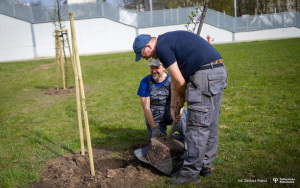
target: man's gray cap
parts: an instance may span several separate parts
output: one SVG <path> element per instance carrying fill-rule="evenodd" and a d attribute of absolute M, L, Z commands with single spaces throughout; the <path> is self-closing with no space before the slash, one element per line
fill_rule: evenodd
<path fill-rule="evenodd" d="M 162 65 L 162 64 L 159 59 L 156 59 L 150 58 L 148 65 L 149 66 L 158 66 Z"/>

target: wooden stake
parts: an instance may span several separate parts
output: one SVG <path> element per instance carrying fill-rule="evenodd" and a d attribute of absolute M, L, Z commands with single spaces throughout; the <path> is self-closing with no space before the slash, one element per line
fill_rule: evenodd
<path fill-rule="evenodd" d="M 57 31 L 61 32 L 67 32 L 69 30 L 65 29 L 61 29 Z"/>
<path fill-rule="evenodd" d="M 91 175 L 94 176 L 95 176 L 94 166 L 92 150 L 91 143 L 89 127 L 88 121 L 87 110 L 85 100 L 85 96 L 83 83 L 81 71 L 80 61 L 79 57 L 78 52 L 76 37 L 74 23 L 74 19 L 73 14 L 71 11 L 69 14 L 70 17 L 71 31 L 72 40 L 74 49 L 74 57 L 75 57 L 78 71 L 78 75 L 80 84 L 81 95 L 82 99 L 82 105 L 84 116 L 85 121 L 85 125 L 87 140 L 89 157 L 90 161 Z"/>
<path fill-rule="evenodd" d="M 73 55 L 74 55 L 74 47 L 72 47 L 73 51 L 73 54 L 71 51 L 69 39 L 68 34 L 66 29 L 66 35 L 69 51 L 71 62 L 73 69 L 73 70 L 75 81 L 76 96 L 77 106 L 78 121 L 79 127 L 80 138 L 81 150 L 81 155 L 85 156 L 84 147 L 83 131 L 82 124 L 81 108 L 80 101 L 80 92 L 79 88 L 78 73 L 76 64 L 75 59 Z"/>
<path fill-rule="evenodd" d="M 60 55 L 61 66 L 63 78 L 63 89 L 66 89 L 65 82 L 65 78 L 64 67 L 64 63 L 62 49 L 61 40 L 59 31 L 57 31 L 58 33 L 58 39 L 59 43 Z"/>
<path fill-rule="evenodd" d="M 57 65 L 56 69 L 57 79 L 57 92 L 59 89 L 59 54 L 58 47 L 59 49 L 58 42 L 58 37 L 59 33 L 56 29 L 55 43 L 56 55 L 56 61 Z"/>

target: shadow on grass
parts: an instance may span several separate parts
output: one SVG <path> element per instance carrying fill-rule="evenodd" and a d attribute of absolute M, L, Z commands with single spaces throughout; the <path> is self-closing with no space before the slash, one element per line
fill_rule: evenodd
<path fill-rule="evenodd" d="M 70 153 L 75 154 L 72 149 L 63 144 L 58 144 L 52 140 L 49 136 L 45 134 L 41 131 L 35 131 L 28 129 L 30 128 L 24 128 L 26 129 L 32 134 L 26 135 L 24 135 L 31 143 L 35 144 L 40 145 L 40 146 L 45 148 L 52 153 L 59 156 L 64 156 L 55 150 L 57 148 L 59 148 L 65 150 L 65 151 Z"/>
<path fill-rule="evenodd" d="M 147 134 L 147 130 L 138 130 L 127 128 L 116 128 L 104 126 L 97 126 L 96 128 L 94 127 L 92 132 L 90 132 L 91 139 L 91 143 L 93 148 L 98 148 L 107 149 L 113 151 L 117 151 L 121 152 L 126 150 L 129 148 L 136 146 L 143 146 L 149 144 L 149 139 Z M 31 130 L 28 128 L 25 129 L 31 134 L 24 134 L 23 136 L 29 140 L 33 144 L 38 145 L 43 148 L 58 156 L 63 156 L 63 154 L 68 153 L 75 154 L 76 152 L 72 149 L 64 144 L 58 143 L 52 138 L 41 131 Z M 80 149 L 80 143 L 79 132 L 78 137 L 72 141 L 67 143 L 76 143 L 77 148 L 75 149 Z M 86 137 L 86 131 L 83 125 L 84 145 L 85 149 L 88 149 Z M 62 149 L 64 151 L 59 151 Z"/>
<path fill-rule="evenodd" d="M 91 133 L 92 141 L 92 145 L 98 148 L 102 148 L 119 151 L 123 150 L 123 151 L 133 146 L 134 145 L 144 145 L 150 142 L 148 137 L 147 130 L 139 130 L 127 128 L 118 128 L 103 126 L 97 126 L 95 129 L 95 126 L 92 135 Z"/>
<path fill-rule="evenodd" d="M 146 124 L 140 125 L 133 121 L 124 121 L 117 119 L 119 118 L 109 120 L 107 119 L 103 119 L 96 117 L 90 117 L 89 121 L 90 125 L 90 130 L 92 142 L 92 145 L 96 147 L 100 146 L 102 148 L 113 150 L 124 150 L 134 145 L 141 144 L 149 143 L 148 132 L 147 134 Z M 86 135 L 84 126 L 83 124 L 83 129 L 84 135 Z"/>

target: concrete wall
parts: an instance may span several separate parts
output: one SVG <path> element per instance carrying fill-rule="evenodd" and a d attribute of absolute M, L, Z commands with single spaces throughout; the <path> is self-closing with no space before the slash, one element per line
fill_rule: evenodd
<path fill-rule="evenodd" d="M 206 39 L 207 39 L 208 34 L 211 38 L 211 40 L 213 39 L 212 43 L 216 43 L 214 44 L 221 43 L 227 43 L 232 42 L 232 32 L 227 31 L 210 25 L 204 23 L 202 29 L 200 36 Z M 167 26 L 157 27 L 138 29 L 139 34 L 149 34 L 156 37 L 159 35 L 169 31 L 179 30 L 183 30 L 186 31 L 186 28 L 184 24 L 182 25 L 177 25 Z"/>
<path fill-rule="evenodd" d="M 300 29 L 296 27 L 290 27 L 288 28 L 281 28 L 265 30 L 256 31 L 246 32 L 235 33 L 235 37 L 236 41 L 240 42 L 245 41 L 264 40 L 276 39 L 287 38 L 295 38 L 300 37 Z"/>
<path fill-rule="evenodd" d="M 175 25 L 155 27 L 137 29 L 137 28 L 104 18 L 96 18 L 94 19 L 75 20 L 75 29 L 79 55 L 83 55 L 118 52 L 132 51 L 132 44 L 137 34 L 150 34 L 154 37 L 169 31 L 180 30 L 186 30 L 185 25 Z M 55 54 L 55 50 L 54 27 L 52 23 L 33 24 L 0 14 L 0 62 L 39 58 L 54 58 Z M 204 24 L 202 29 L 201 36 L 206 39 L 207 35 L 210 36 L 213 44 L 222 43 L 238 42 L 258 40 L 262 40 L 282 38 L 300 37 L 300 29 L 295 27 L 264 30 L 248 32 L 233 33 L 223 29 L 206 24 Z M 71 32 L 69 22 L 65 22 L 66 28 L 69 32 L 69 39 L 71 39 Z"/>
<path fill-rule="evenodd" d="M 106 53 L 128 51 L 132 49 L 132 42 L 136 35 L 136 29 L 132 27 L 127 26 L 123 24 L 103 18 L 95 18 L 97 19 L 76 20 L 74 21 L 77 43 L 78 47 L 78 51 L 80 55 L 84 55 L 100 53 Z M 55 44 L 54 31 L 55 29 L 53 23 L 44 23 L 42 24 L 34 24 L 35 36 L 36 40 L 37 52 L 37 57 L 55 57 Z M 70 42 L 70 45 L 72 45 L 71 41 L 71 37 L 70 22 L 64 22 L 64 24 L 68 30 L 68 34 Z M 66 54 L 69 55 L 67 48 Z"/>
<path fill-rule="evenodd" d="M 76 38 L 78 41 L 78 50 L 80 54 L 88 54 L 101 53 L 118 52 L 127 51 L 132 49 L 132 42 L 136 35 L 136 28 L 128 26 L 114 21 L 108 20 L 104 18 L 96 18 L 98 19 L 79 20 L 75 21 Z"/>
<path fill-rule="evenodd" d="M 55 55 L 55 28 L 53 23 L 43 23 L 41 24 L 34 24 L 34 32 L 36 47 L 36 57 L 54 57 Z"/>
<path fill-rule="evenodd" d="M 34 57 L 34 52 L 32 36 L 32 28 L 30 23 L 12 18 L 1 14 L 0 15 L 0 61 L 20 60 L 23 59 L 30 59 Z"/>

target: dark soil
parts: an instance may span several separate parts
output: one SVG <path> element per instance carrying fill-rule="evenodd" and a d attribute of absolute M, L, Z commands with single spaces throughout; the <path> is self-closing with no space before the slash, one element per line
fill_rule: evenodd
<path fill-rule="evenodd" d="M 134 155 L 134 148 L 131 148 L 122 154 L 117 152 L 114 152 L 103 149 L 93 149 L 93 155 L 95 172 L 95 176 L 90 176 L 90 167 L 88 154 L 83 156 L 79 153 L 73 154 L 67 154 L 63 157 L 61 157 L 51 160 L 46 166 L 41 176 L 39 181 L 34 184 L 31 188 L 39 188 L 43 187 L 47 188 L 66 187 L 70 188 L 93 187 L 106 188 L 117 187 L 132 188 L 130 187 L 141 188 L 154 182 L 159 176 L 163 175 L 153 167 L 139 161 Z"/>
<path fill-rule="evenodd" d="M 59 87 L 58 91 L 57 88 L 51 88 L 45 92 L 45 94 L 50 95 L 64 95 L 70 93 L 75 93 L 76 91 L 74 86 L 70 86 L 72 87 L 68 87 L 64 89 L 62 88 L 64 87 Z"/>
<path fill-rule="evenodd" d="M 157 137 L 151 138 L 147 153 L 149 159 L 153 165 L 174 157 L 178 155 L 183 153 L 185 151 L 184 144 L 178 140 L 173 138 L 168 139 L 166 136 L 161 136 Z"/>

